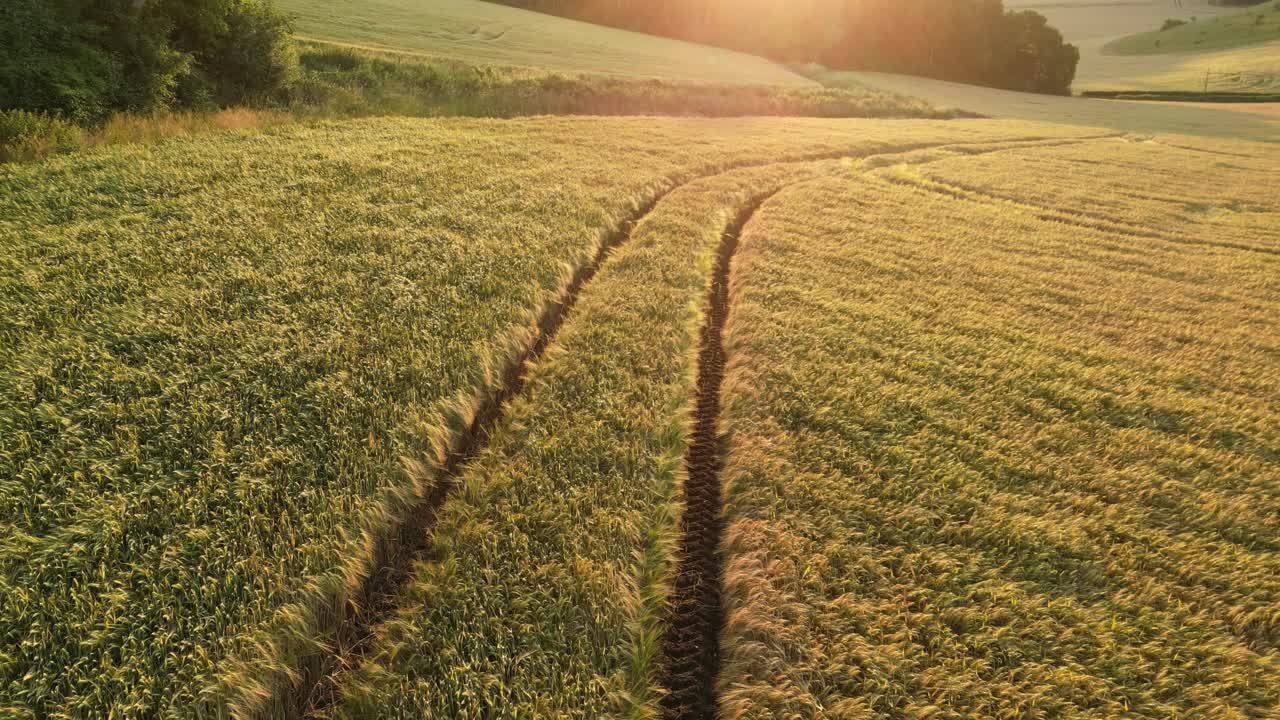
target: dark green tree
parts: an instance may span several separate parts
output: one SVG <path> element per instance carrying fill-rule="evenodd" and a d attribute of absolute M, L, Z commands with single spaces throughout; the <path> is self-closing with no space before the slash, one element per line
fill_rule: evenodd
<path fill-rule="evenodd" d="M 103 113 L 120 86 L 124 76 L 123 62 L 107 48 L 109 28 L 95 23 L 83 14 L 80 0 L 10 0 L 0 24 L 0 107 L 58 111 L 77 120 L 91 119 Z"/>
<path fill-rule="evenodd" d="M 1004 19 L 1003 36 L 999 45 L 1002 52 L 1001 73 L 995 84 L 1000 87 L 1027 92 L 1058 94 L 1068 94 L 1079 60 L 1079 52 L 1075 46 L 1064 43 L 1060 32 L 1048 25 L 1045 17 L 1032 11 L 1009 12 Z"/>
<path fill-rule="evenodd" d="M 178 106 L 226 105 L 267 100 L 290 84 L 296 67 L 287 22 L 266 0 L 8 0 L 4 14 L 0 16 L 0 108 L 45 111 L 81 121 L 96 120 L 115 110 L 145 111 Z"/>

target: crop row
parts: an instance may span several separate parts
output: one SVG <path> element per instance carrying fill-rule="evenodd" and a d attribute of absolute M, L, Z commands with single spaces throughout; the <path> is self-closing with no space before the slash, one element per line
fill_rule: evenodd
<path fill-rule="evenodd" d="M 1047 219 L 1034 203 L 1076 215 L 1110 213 L 1135 224 L 1145 212 L 1117 196 L 1159 177 L 1172 205 L 1199 182 L 1183 149 L 1111 141 L 879 170 L 859 180 L 825 179 L 785 189 L 758 214 L 737 255 L 726 344 L 729 355 L 724 421 L 732 439 L 726 469 L 726 625 L 720 695 L 725 717 L 1255 717 L 1280 708 L 1280 546 L 1280 477 L 1276 473 L 1280 395 L 1275 316 L 1280 310 L 1280 259 L 1266 253 L 1115 232 Z M 1212 239 L 1224 218 L 1192 211 L 1147 214 L 1160 232 Z M 941 178 L 1016 195 L 1017 203 L 940 192 L 929 184 Z M 1262 169 L 1232 157 L 1233 173 L 1209 173 L 1236 188 L 1264 182 Z M 1280 209 L 1260 191 L 1245 194 L 1257 216 Z M 1068 186 L 1063 166 L 1079 162 L 1091 181 Z M 1263 241 L 1241 221 L 1240 242 Z M 921 180 L 911 185 L 881 181 L 893 175 Z"/>

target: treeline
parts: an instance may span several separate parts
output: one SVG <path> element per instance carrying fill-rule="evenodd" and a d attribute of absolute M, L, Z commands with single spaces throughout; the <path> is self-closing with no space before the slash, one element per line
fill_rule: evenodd
<path fill-rule="evenodd" d="M 5 0 L 4 18 L 0 18 L 0 109 L 40 110 L 78 121 L 96 121 L 117 110 L 147 111 L 177 107 L 200 108 L 255 102 L 269 97 L 291 81 L 297 68 L 287 20 L 264 0 Z"/>
<path fill-rule="evenodd" d="M 818 62 L 832 68 L 897 72 L 1023 91 L 1068 94 L 1080 55 L 1040 14 L 1030 11 L 1006 11 L 1000 0 L 498 0 L 506 4 L 618 27 L 743 51 L 786 62 Z"/>

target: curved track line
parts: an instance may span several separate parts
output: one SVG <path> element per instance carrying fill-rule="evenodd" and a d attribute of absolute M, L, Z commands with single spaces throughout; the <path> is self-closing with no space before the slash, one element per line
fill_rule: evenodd
<path fill-rule="evenodd" d="M 662 642 L 663 667 L 658 682 L 665 692 L 659 703 L 663 720 L 719 720 L 717 684 L 721 663 L 721 637 L 724 625 L 722 536 L 724 530 L 722 473 L 726 455 L 720 425 L 721 394 L 726 362 L 722 333 L 729 309 L 729 283 L 733 259 L 745 228 L 766 201 L 791 185 L 786 185 L 755 197 L 739 213 L 722 238 L 708 292 L 698 360 L 694 426 L 685 457 L 684 509 L 681 517 L 677 559 L 679 564 L 672 595 L 669 620 Z M 1007 198 L 989 195 L 970 188 L 940 183 L 941 189 L 904 180 L 902 184 L 986 205 L 1001 201 L 1038 212 L 1037 220 L 1073 224 L 1101 231 L 1174 242 L 1180 241 L 1108 218 L 1081 213 L 1079 217 Z M 1109 135 L 1070 140 L 1012 141 L 1005 143 L 971 143 L 933 146 L 914 150 L 951 148 L 960 154 L 975 155 L 1032 148 L 1071 145 L 1116 137 Z M 904 157 L 903 164 L 929 164 L 942 158 L 920 159 Z M 898 153 L 884 152 L 864 158 L 891 158 Z M 898 180 L 876 172 L 885 181 Z"/>
<path fill-rule="evenodd" d="M 487 445 L 495 427 L 504 419 L 508 403 L 523 390 L 530 364 L 543 354 L 568 316 L 583 287 L 592 279 L 614 249 L 629 240 L 633 229 L 670 193 L 688 184 L 741 169 L 854 157 L 868 158 L 931 149 L 994 146 L 982 153 L 1024 148 L 1029 144 L 1062 142 L 1056 138 L 1031 136 L 1004 140 L 904 143 L 876 148 L 850 148 L 812 153 L 764 162 L 731 163 L 677 182 L 670 181 L 605 238 L 590 261 L 579 267 L 555 300 L 545 307 L 537 324 L 537 332 L 528 346 L 509 359 L 496 385 L 481 389 L 474 404 L 477 409 L 471 422 L 451 440 L 450 448 L 429 489 L 413 501 L 408 517 L 391 529 L 372 554 L 374 571 L 361 581 L 351 599 L 339 608 L 321 608 L 338 618 L 333 642 L 323 645 L 317 653 L 298 660 L 290 675 L 297 680 L 271 698 L 263 698 L 243 715 L 257 717 L 269 714 L 263 707 L 276 707 L 284 718 L 320 717 L 337 704 L 343 679 L 363 664 L 374 648 L 378 628 L 399 609 L 399 593 L 412 576 L 412 564 L 430 549 L 438 513 L 469 464 Z M 701 674 L 708 686 L 714 683 L 715 675 Z M 714 636 L 717 657 L 719 633 Z"/>
<path fill-rule="evenodd" d="M 722 538 L 724 529 L 722 474 L 725 450 L 720 430 L 721 389 L 726 362 L 722 335 L 729 308 L 729 283 L 733 260 L 745 227 L 768 200 L 789 185 L 759 195 L 745 205 L 723 235 L 706 300 L 698 361 L 693 433 L 685 454 L 686 478 L 683 489 L 684 501 L 677 552 L 678 567 L 674 584 L 667 627 L 662 640 L 663 665 L 657 682 L 665 692 L 658 702 L 663 720 L 716 720 L 719 716 L 717 685 L 721 662 L 721 637 L 724 623 Z M 912 149 L 978 148 L 969 156 L 1044 146 L 1051 147 L 1102 138 L 1076 140 L 1052 140 L 954 144 Z M 892 157 L 902 152 L 883 152 L 863 159 Z M 926 164 L 937 160 L 921 159 L 915 164 Z"/>
<path fill-rule="evenodd" d="M 939 180 L 931 177 L 923 181 L 885 174 L 877 174 L 877 179 L 897 186 L 917 189 L 955 199 L 989 206 L 1010 205 L 1035 214 L 1036 219 L 1047 222 L 1058 222 L 1069 225 L 1127 236 L 1161 240 L 1170 240 L 1165 235 L 1121 224 L 1102 217 L 1081 212 L 1067 212 L 1045 207 L 1025 201 L 969 188 L 959 184 Z"/>
<path fill-rule="evenodd" d="M 1148 142 L 1166 147 L 1185 151 L 1209 154 L 1226 157 L 1232 157 L 1252 160 L 1258 159 L 1256 155 L 1206 148 L 1178 144 L 1155 138 L 1151 138 Z"/>
<path fill-rule="evenodd" d="M 720 431 L 721 390 L 726 361 L 722 335 L 729 308 L 728 289 L 733 258 L 745 227 L 767 200 L 791 185 L 785 185 L 756 196 L 744 206 L 725 230 L 718 252 L 707 299 L 698 360 L 693 432 L 685 455 L 686 478 L 683 489 L 684 501 L 677 552 L 677 569 L 662 646 L 663 665 L 657 682 L 665 692 L 658 702 L 663 720 L 717 720 L 719 713 L 717 682 L 720 673 L 721 637 L 724 623 L 722 534 L 724 448 Z M 942 144 L 865 155 L 864 160 L 895 157 L 918 150 L 941 149 L 971 155 L 1074 144 L 1107 137 L 1061 140 L 1044 139 Z M 925 164 L 939 160 L 905 158 L 904 163 Z"/>
<path fill-rule="evenodd" d="M 719 714 L 715 683 L 720 667 L 720 637 L 724 622 L 722 594 L 723 559 L 720 553 L 723 530 L 721 473 L 725 459 L 719 427 L 721 390 L 725 368 L 723 331 L 728 312 L 730 269 L 743 230 L 760 206 L 779 190 L 754 198 L 737 216 L 722 237 L 707 298 L 698 362 L 693 434 L 685 455 L 686 478 L 683 491 L 685 505 L 680 522 L 680 538 L 677 549 L 679 566 L 674 583 L 671 614 L 663 642 L 664 669 L 659 684 L 667 691 L 660 701 L 662 716 L 670 720 L 713 720 Z"/>
<path fill-rule="evenodd" d="M 398 595 L 411 578 L 413 562 L 429 550 L 439 510 L 471 461 L 487 446 L 495 427 L 505 416 L 508 403 L 523 390 L 530 365 L 541 357 L 569 315 L 583 288 L 596 274 L 614 248 L 629 239 L 634 228 L 675 186 L 661 192 L 647 202 L 603 241 L 590 261 L 580 266 L 555 300 L 544 308 L 537 324 L 537 331 L 532 343 L 508 361 L 498 385 L 483 392 L 473 419 L 456 438 L 437 476 L 435 485 L 396 534 L 398 542 L 394 552 L 381 553 L 392 560 L 379 568 L 361 590 L 368 602 L 344 621 L 337 646 L 331 656 L 328 671 L 316 678 L 294 703 L 295 712 L 302 717 L 318 717 L 337 703 L 342 677 L 360 666 L 373 648 L 377 628 L 399 608 Z"/>

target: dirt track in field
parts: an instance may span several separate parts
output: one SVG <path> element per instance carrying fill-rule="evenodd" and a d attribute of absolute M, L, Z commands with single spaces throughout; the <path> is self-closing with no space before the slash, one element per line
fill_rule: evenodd
<path fill-rule="evenodd" d="M 303 659 L 294 669 L 298 681 L 289 694 L 270 703 L 286 718 L 326 718 L 339 701 L 344 678 L 360 667 L 376 648 L 379 627 L 398 610 L 401 591 L 412 577 L 413 564 L 431 548 L 436 520 L 453 487 L 475 457 L 487 446 L 494 429 L 503 421 L 507 404 L 523 390 L 530 364 L 540 358 L 570 314 L 583 287 L 590 282 L 613 250 L 629 240 L 633 230 L 669 193 L 690 182 L 742 168 L 853 157 L 890 157 L 898 154 L 940 148 L 981 154 L 1052 141 L 1046 138 L 1022 137 L 999 142 L 922 142 L 865 150 L 847 149 L 720 168 L 662 188 L 602 241 L 591 260 L 579 267 L 557 298 L 544 307 L 531 343 L 508 362 L 496 386 L 484 389 L 476 400 L 473 418 L 456 437 L 427 490 L 415 501 L 413 510 L 394 533 L 381 540 L 374 554 L 376 571 L 362 582 L 354 599 L 338 610 L 337 630 L 318 653 Z M 659 683 L 669 691 L 660 704 L 666 718 L 716 718 L 715 682 L 719 669 L 719 637 L 724 615 L 720 601 L 720 468 L 723 456 L 718 433 L 719 389 L 725 367 L 720 337 L 727 310 L 729 265 L 741 231 L 756 210 L 773 192 L 751 202 L 728 228 L 719 252 L 699 361 L 696 431 L 686 456 L 691 481 L 685 487 L 687 508 L 681 520 L 680 565 L 664 647 L 665 663 Z"/>
<path fill-rule="evenodd" d="M 660 701 L 664 717 L 673 720 L 713 719 L 718 715 L 714 689 L 720 666 L 720 637 L 725 617 L 721 600 L 723 565 L 720 549 L 722 534 L 722 472 L 724 453 L 719 427 L 721 389 L 726 365 L 722 334 L 728 313 L 730 269 L 742 230 L 771 193 L 757 198 L 740 213 L 725 233 L 719 249 L 707 301 L 698 362 L 694 431 L 685 458 L 687 476 L 684 486 L 685 507 L 681 519 L 678 553 L 679 566 L 674 586 L 671 613 L 664 641 L 664 668 L 660 683 L 667 692 Z"/>

